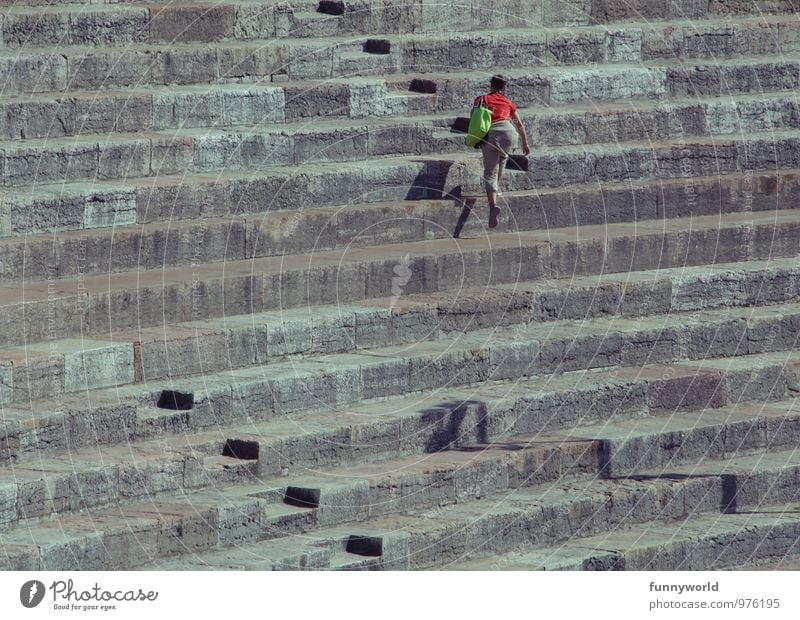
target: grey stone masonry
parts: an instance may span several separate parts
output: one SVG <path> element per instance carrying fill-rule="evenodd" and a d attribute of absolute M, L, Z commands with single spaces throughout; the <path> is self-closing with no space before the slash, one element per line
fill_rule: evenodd
<path fill-rule="evenodd" d="M 800 108 L 800 31 L 797 0 L 495 0 L 210 0 L 154 1 L 0 0 L 0 570 L 399 570 L 456 568 L 490 570 L 707 570 L 797 565 L 800 497 L 800 266 Z M 532 150 L 503 175 L 496 211 L 488 211 L 480 154 L 463 143 L 471 104 L 495 73 L 506 74 Z"/>

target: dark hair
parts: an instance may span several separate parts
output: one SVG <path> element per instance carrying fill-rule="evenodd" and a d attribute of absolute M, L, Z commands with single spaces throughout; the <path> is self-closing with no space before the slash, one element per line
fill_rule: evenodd
<path fill-rule="evenodd" d="M 490 84 L 491 90 L 499 91 L 506 87 L 509 81 L 507 77 L 501 74 L 497 74 L 491 77 Z"/>

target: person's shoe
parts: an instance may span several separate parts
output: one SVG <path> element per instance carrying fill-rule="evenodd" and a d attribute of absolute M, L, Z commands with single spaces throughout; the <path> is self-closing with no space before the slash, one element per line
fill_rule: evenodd
<path fill-rule="evenodd" d="M 489 228 L 496 228 L 498 224 L 498 217 L 500 213 L 500 209 L 496 207 L 490 207 L 489 220 L 488 224 Z"/>

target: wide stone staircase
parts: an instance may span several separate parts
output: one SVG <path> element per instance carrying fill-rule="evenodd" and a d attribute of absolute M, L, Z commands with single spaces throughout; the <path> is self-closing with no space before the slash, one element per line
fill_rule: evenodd
<path fill-rule="evenodd" d="M 226 569 L 691 570 L 790 566 L 800 556 L 800 170 L 800 5 L 791 0 L 506 0 L 139 1 L 0 0 L 0 568 L 7 570 Z M 488 230 L 478 152 L 463 146 L 470 102 L 498 71 L 507 74 L 533 147 L 526 170 L 505 173 L 499 228 Z"/>

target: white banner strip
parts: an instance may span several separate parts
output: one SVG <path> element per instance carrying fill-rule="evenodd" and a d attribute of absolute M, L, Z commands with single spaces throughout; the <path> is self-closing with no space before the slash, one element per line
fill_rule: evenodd
<path fill-rule="evenodd" d="M 293 572 L 158 572 L 38 573 L 12 572 L 0 573 L 0 606 L 3 618 L 107 618 L 140 620 L 144 618 L 213 618 L 219 620 L 255 618 L 308 618 L 321 614 L 357 620 L 382 618 L 507 618 L 522 614 L 525 618 L 552 617 L 623 618 L 763 618 L 767 619 L 800 618 L 799 574 L 791 571 L 759 572 L 633 572 L 629 573 L 523 572 L 423 572 L 365 573 Z"/>

